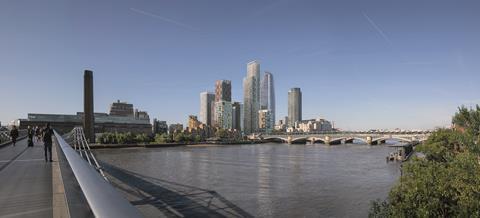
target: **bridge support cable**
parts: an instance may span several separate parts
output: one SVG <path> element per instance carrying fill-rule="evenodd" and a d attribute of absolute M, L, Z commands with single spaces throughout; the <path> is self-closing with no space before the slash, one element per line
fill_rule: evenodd
<path fill-rule="evenodd" d="M 80 138 L 88 151 L 90 157 L 89 161 L 91 165 L 95 167 L 104 178 L 108 181 L 108 180 L 104 173 L 102 168 L 99 164 L 96 158 L 93 153 L 92 153 L 87 140 L 85 136 L 83 128 L 80 128 L 80 133 L 81 131 Z M 92 163 L 90 160 L 90 159 L 93 160 L 93 165 Z"/>
<path fill-rule="evenodd" d="M 82 127 L 75 127 L 72 131 L 64 135 L 63 138 L 66 142 L 71 142 L 68 144 L 74 144 L 73 148 L 80 156 L 82 158 L 87 161 L 89 165 L 93 167 L 101 174 L 104 179 L 108 181 L 108 179 L 105 175 L 102 168 L 91 150 L 89 145 L 84 134 L 83 129 Z"/>
<path fill-rule="evenodd" d="M 111 183 L 104 178 L 106 178 L 89 148 L 88 143 L 80 147 L 85 137 L 80 137 L 84 132 L 76 128 L 70 133 L 68 133 L 62 137 L 55 131 L 54 131 L 58 144 L 68 163 L 95 217 L 113 217 L 117 218 L 142 217 L 141 213 L 128 201 L 117 190 Z M 75 142 L 75 137 L 77 137 L 78 146 L 79 150 L 76 150 L 66 141 Z M 79 156 L 82 154 L 91 155 L 94 165 L 86 161 L 86 157 Z"/>

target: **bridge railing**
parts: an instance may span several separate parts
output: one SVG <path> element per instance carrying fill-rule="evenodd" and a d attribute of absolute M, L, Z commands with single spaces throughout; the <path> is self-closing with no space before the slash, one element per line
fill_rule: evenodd
<path fill-rule="evenodd" d="M 10 135 L 10 131 L 8 130 L 3 130 L 5 131 L 0 131 L 0 144 L 6 143 L 11 141 Z M 19 134 L 18 138 L 22 138 L 26 136 L 27 134 L 27 130 L 19 130 Z"/>
<path fill-rule="evenodd" d="M 89 145 L 88 141 L 87 141 L 82 127 L 75 127 L 72 131 L 64 135 L 63 136 L 64 139 L 68 144 L 73 145 L 74 150 L 78 152 L 79 155 L 83 158 L 93 167 L 104 177 L 104 179 L 108 181 L 108 180 L 104 173 L 102 168 L 99 164 L 95 156 L 92 152 Z"/>
<path fill-rule="evenodd" d="M 92 162 L 88 162 L 67 143 L 64 138 L 55 131 L 54 132 L 60 148 L 65 156 L 78 183 L 95 217 L 116 217 L 120 218 L 137 217 L 142 217 L 139 211 L 118 192 L 104 177 L 103 172 L 99 173 L 97 168 L 93 166 Z M 94 160 L 96 166 L 98 166 L 98 161 Z"/>

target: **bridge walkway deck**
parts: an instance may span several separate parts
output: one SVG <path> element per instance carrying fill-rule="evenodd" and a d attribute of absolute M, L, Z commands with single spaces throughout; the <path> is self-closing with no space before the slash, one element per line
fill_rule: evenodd
<path fill-rule="evenodd" d="M 0 149 L 0 217 L 52 217 L 52 168 L 51 163 L 46 163 L 44 157 L 43 143 L 35 143 L 35 147 L 27 147 L 27 140 L 25 139 L 17 142 L 16 146 L 9 145 Z"/>

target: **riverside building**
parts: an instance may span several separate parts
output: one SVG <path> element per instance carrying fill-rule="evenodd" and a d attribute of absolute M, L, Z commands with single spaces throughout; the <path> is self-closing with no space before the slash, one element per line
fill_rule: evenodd
<path fill-rule="evenodd" d="M 301 120 L 302 120 L 302 94 L 300 88 L 293 88 L 289 90 L 288 95 L 288 121 L 287 125 L 290 127 L 295 127 L 295 123 Z"/>
<path fill-rule="evenodd" d="M 114 132 L 118 132 L 122 133 L 126 132 L 152 134 L 152 126 L 147 112 L 142 112 L 142 115 L 137 118 L 134 115 L 133 105 L 123 102 L 118 101 L 111 104 L 109 113 L 94 113 L 94 129 L 95 133 Z M 18 123 L 19 128 L 25 129 L 29 126 L 44 126 L 48 123 L 50 123 L 52 127 L 61 133 L 66 133 L 70 131 L 75 127 L 82 126 L 84 114 L 83 112 L 77 112 L 77 114 L 45 114 L 29 113 L 26 119 L 18 119 L 14 122 Z"/>
<path fill-rule="evenodd" d="M 271 117 L 272 117 L 271 112 L 270 110 L 264 109 L 265 110 L 260 110 L 258 111 L 259 123 L 259 131 L 266 133 L 270 133 L 272 132 L 273 128 Z"/>
<path fill-rule="evenodd" d="M 270 111 L 269 116 L 271 116 L 267 119 L 271 122 L 267 125 L 272 128 L 274 127 L 276 118 L 275 113 L 275 97 L 274 84 L 274 80 L 273 75 L 269 72 L 266 71 L 261 82 L 260 97 L 260 109 L 263 110 L 268 110 Z"/>
<path fill-rule="evenodd" d="M 258 61 L 252 61 L 247 64 L 247 76 L 243 79 L 244 99 L 244 127 L 243 129 L 245 134 L 249 134 L 257 132 L 258 128 L 258 112 L 260 109 L 260 65 Z"/>
<path fill-rule="evenodd" d="M 200 108 L 199 119 L 200 121 L 210 127 L 213 123 L 212 122 L 214 114 L 213 109 L 214 111 L 214 106 L 215 94 L 213 93 L 207 92 L 204 92 L 200 93 Z"/>
<path fill-rule="evenodd" d="M 214 111 L 215 117 L 214 115 L 215 124 L 214 126 L 224 129 L 232 129 L 232 113 L 231 90 L 231 80 L 217 80 L 215 84 L 215 96 Z"/>

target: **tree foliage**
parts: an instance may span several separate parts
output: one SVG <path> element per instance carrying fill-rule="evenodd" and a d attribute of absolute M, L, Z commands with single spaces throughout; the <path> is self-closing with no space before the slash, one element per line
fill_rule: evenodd
<path fill-rule="evenodd" d="M 130 132 L 124 133 L 120 133 L 116 132 L 114 133 L 108 132 L 102 134 L 98 137 L 97 138 L 97 143 L 104 144 L 127 144 L 144 143 L 148 143 L 152 141 L 150 137 L 145 134 L 135 134 Z"/>
<path fill-rule="evenodd" d="M 445 129 L 440 129 L 434 132 L 423 145 L 418 146 L 416 150 L 424 153 L 426 158 L 414 158 L 403 165 L 401 178 L 390 192 L 387 200 L 383 201 L 378 200 L 372 203 L 370 210 L 370 217 L 480 217 L 480 163 L 478 144 L 480 121 L 480 109 L 477 105 L 476 109 L 467 109 L 461 106 L 451 121 L 456 125 L 457 130 Z"/>
<path fill-rule="evenodd" d="M 158 143 L 162 144 L 163 143 L 168 143 L 172 142 L 170 135 L 169 135 L 165 133 L 163 134 L 156 134 L 155 137 L 155 142 Z"/>
<path fill-rule="evenodd" d="M 228 132 L 224 129 L 218 129 L 215 134 L 217 135 L 215 136 L 222 139 L 227 138 L 228 138 Z"/>

